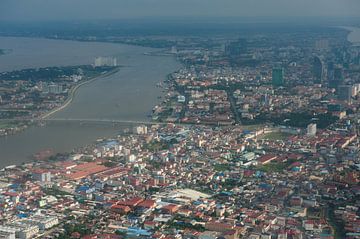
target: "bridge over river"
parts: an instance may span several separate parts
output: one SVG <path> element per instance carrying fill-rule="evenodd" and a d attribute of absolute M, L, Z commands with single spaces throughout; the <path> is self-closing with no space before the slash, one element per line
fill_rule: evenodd
<path fill-rule="evenodd" d="M 141 125 L 139 124 L 150 125 L 166 125 L 170 123 L 166 122 L 157 122 L 147 121 L 131 120 L 111 119 L 103 119 L 83 118 L 44 118 L 46 119 L 40 118 L 37 118 L 33 119 L 0 119 L 0 122 L 45 122 L 43 123 L 50 122 L 66 122 L 93 123 L 102 123 L 123 124 L 136 124 Z"/>
<path fill-rule="evenodd" d="M 34 123 L 39 122 L 37 123 L 56 122 L 61 122 L 84 123 L 107 123 L 112 124 L 135 125 L 165 125 L 172 124 L 186 126 L 197 125 L 220 126 L 227 126 L 230 124 L 223 124 L 219 122 L 217 123 L 219 124 L 210 123 L 206 123 L 202 122 L 198 123 L 192 123 L 170 122 L 157 122 L 153 121 L 137 120 L 131 120 L 113 119 L 109 119 L 103 118 L 105 119 L 87 118 L 36 118 L 34 119 L 0 119 L 0 122 L 30 122 Z"/>

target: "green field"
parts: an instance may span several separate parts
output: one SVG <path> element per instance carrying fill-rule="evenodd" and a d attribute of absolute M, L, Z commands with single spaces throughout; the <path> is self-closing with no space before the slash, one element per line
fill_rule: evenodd
<path fill-rule="evenodd" d="M 288 169 L 290 165 L 297 161 L 289 158 L 286 162 L 271 162 L 267 164 L 263 165 L 258 165 L 256 166 L 256 170 L 258 170 L 263 171 L 268 173 L 277 172 L 283 172 L 283 171 Z"/>
<path fill-rule="evenodd" d="M 273 132 L 271 133 L 265 134 L 260 137 L 260 139 L 271 140 L 284 140 L 288 138 L 288 137 L 292 135 L 288 133 L 277 132 Z"/>
<path fill-rule="evenodd" d="M 270 163 L 268 164 L 255 166 L 257 170 L 269 173 L 276 172 L 283 172 L 288 166 L 288 164 L 284 163 Z"/>

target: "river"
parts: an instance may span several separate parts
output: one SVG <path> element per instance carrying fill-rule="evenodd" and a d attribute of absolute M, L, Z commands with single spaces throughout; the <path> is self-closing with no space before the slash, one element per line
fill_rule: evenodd
<path fill-rule="evenodd" d="M 66 108 L 52 115 L 51 118 L 111 119 L 122 120 L 145 120 L 153 106 L 157 104 L 162 91 L 154 85 L 166 77 L 166 75 L 180 68 L 180 64 L 172 57 L 143 55 L 143 53 L 153 51 L 153 49 L 120 44 L 96 43 L 43 39 L 0 37 L 0 49 L 12 49 L 10 54 L 0 55 L 0 72 L 28 68 L 52 66 L 63 66 L 85 64 L 91 64 L 96 56 L 117 56 L 119 64 L 124 65 L 118 73 L 98 80 L 80 87 L 70 105 Z M 34 127 L 12 136 L 0 138 L 0 168 L 9 165 L 18 164 L 28 161 L 33 154 L 46 149 L 51 149 L 55 152 L 67 152 L 93 142 L 99 138 L 115 136 L 128 126 L 115 126 L 108 124 L 100 124 L 91 123 L 84 124 L 65 122 L 52 122 L 43 127 Z M 360 28 L 346 27 L 350 31 L 348 40 L 354 44 L 360 44 Z"/>
<path fill-rule="evenodd" d="M 348 35 L 348 41 L 357 46 L 360 45 L 360 28 L 356 27 L 341 27 L 349 31 L 351 32 Z"/>
<path fill-rule="evenodd" d="M 149 56 L 142 53 L 154 51 L 155 49 L 119 44 L 82 42 L 28 38 L 16 38 L 0 37 L 0 49 L 12 49 L 11 53 L 0 56 L 0 72 L 29 68 L 34 68 L 52 66 L 64 66 L 86 64 L 91 64 L 96 56 L 116 56 L 121 67 L 120 71 L 110 76 L 101 78 L 95 81 L 80 87 L 76 93 L 72 102 L 68 107 L 52 115 L 51 118 L 110 119 L 119 120 L 146 120 L 153 106 L 159 102 L 158 96 L 162 94 L 161 89 L 156 87 L 156 83 L 165 79 L 166 75 L 180 68 L 180 64 L 172 57 L 164 56 Z M 89 123 L 85 124 L 65 122 L 51 122 L 42 127 L 33 127 L 15 135 L 0 138 L 0 168 L 9 165 L 18 164 L 28 161 L 33 154 L 46 149 L 51 149 L 55 152 L 67 152 L 95 141 L 99 138 L 114 136 L 122 131 L 126 126 L 117 126 L 101 123 Z"/>

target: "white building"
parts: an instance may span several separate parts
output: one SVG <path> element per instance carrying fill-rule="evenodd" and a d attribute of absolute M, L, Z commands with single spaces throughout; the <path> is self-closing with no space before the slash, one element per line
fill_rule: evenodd
<path fill-rule="evenodd" d="M 171 54 L 177 54 L 178 52 L 177 47 L 176 46 L 172 46 L 171 49 Z"/>
<path fill-rule="evenodd" d="M 181 95 L 179 95 L 178 98 L 177 98 L 179 103 L 184 103 L 186 100 L 185 96 Z"/>
<path fill-rule="evenodd" d="M 111 67 L 117 66 L 117 58 L 115 57 L 97 57 L 95 58 L 95 62 L 94 66 L 96 67 L 107 66 L 113 66 Z"/>
<path fill-rule="evenodd" d="M 130 162 L 135 162 L 136 160 L 136 156 L 133 154 L 131 154 L 126 157 L 129 163 Z"/>
<path fill-rule="evenodd" d="M 50 83 L 52 84 L 45 84 L 43 87 L 43 91 L 44 93 L 55 94 L 59 94 L 63 93 L 64 89 L 63 91 L 63 86 L 60 84 Z"/>
<path fill-rule="evenodd" d="M 24 239 L 33 238 L 39 233 L 39 227 L 36 225 L 28 223 L 22 221 L 18 221 L 18 222 L 11 223 L 6 225 L 5 227 L 6 229 L 15 231 L 15 234 L 16 238 Z M 0 227 L 0 231 L 1 231 L 3 227 L 1 225 Z"/>
<path fill-rule="evenodd" d="M 52 176 L 50 171 L 41 170 L 37 170 L 33 172 L 33 179 L 34 179 L 43 183 L 47 182 L 51 182 L 51 180 Z"/>
<path fill-rule="evenodd" d="M 51 228 L 59 223 L 58 218 L 53 216 L 37 215 L 32 217 L 31 218 L 27 220 L 31 223 L 38 225 L 39 229 L 41 230 L 45 230 Z"/>
<path fill-rule="evenodd" d="M 311 125 L 310 123 L 307 127 L 307 135 L 310 136 L 315 136 L 317 132 L 317 125 L 313 123 Z"/>
<path fill-rule="evenodd" d="M 0 239 L 13 239 L 17 238 L 15 236 L 15 230 L 13 228 L 9 228 L 4 226 L 0 226 Z"/>
<path fill-rule="evenodd" d="M 142 126 L 137 126 L 133 128 L 133 133 L 138 134 L 138 135 L 147 134 L 147 126 L 145 125 L 140 125 Z"/>

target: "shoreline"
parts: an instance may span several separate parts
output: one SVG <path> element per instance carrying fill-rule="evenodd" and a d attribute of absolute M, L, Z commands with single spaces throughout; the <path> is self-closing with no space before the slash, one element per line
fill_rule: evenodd
<path fill-rule="evenodd" d="M 37 116 L 35 119 L 39 119 L 39 123 L 42 123 L 41 120 L 49 119 L 60 117 L 55 114 L 65 109 L 72 103 L 74 103 L 75 98 L 81 95 L 77 94 L 80 87 L 86 84 L 89 84 L 104 77 L 108 77 L 120 71 L 124 65 L 120 66 L 115 68 L 107 72 L 103 72 L 103 74 L 96 76 L 90 77 L 81 81 L 76 83 L 69 88 L 68 93 L 62 102 L 60 102 L 52 109 L 47 110 Z M 27 155 L 26 160 L 15 163 L 5 163 L 3 167 L 0 168 L 4 168 L 12 165 L 20 166 L 25 163 L 34 162 L 35 161 L 31 159 L 32 153 Z M 76 42 L 76 40 L 49 39 L 43 38 L 46 40 L 72 41 Z M 33 122 L 28 125 L 31 127 L 39 127 Z M 153 50 L 150 48 L 140 46 L 135 46 L 136 48 L 149 49 Z M 115 43 L 121 45 L 134 46 L 128 44 L 120 43 Z M 174 73 L 173 72 L 179 69 L 179 67 L 175 67 L 177 68 L 168 72 Z M 146 55 L 142 53 L 147 51 L 143 51 L 142 50 L 141 56 Z M 50 147 L 41 147 L 41 149 L 48 148 L 52 148 Z M 75 146 L 70 149 L 72 150 L 78 147 Z M 105 43 L 108 44 L 116 44 L 114 43 Z M 95 137 L 91 142 L 95 141 Z M 164 93 L 158 92 L 162 95 Z M 174 57 L 169 55 L 168 57 Z M 167 76 L 164 74 L 164 78 Z M 152 57 L 151 53 L 149 56 Z"/>
<path fill-rule="evenodd" d="M 69 106 L 72 102 L 77 92 L 80 88 L 80 87 L 84 85 L 89 84 L 104 77 L 107 77 L 112 75 L 118 72 L 119 71 L 121 66 L 119 66 L 114 69 L 104 74 L 90 78 L 80 83 L 76 84 L 70 88 L 69 93 L 69 95 L 62 105 L 53 109 L 49 112 L 39 118 L 40 120 L 45 119 Z M 0 167 L 0 171 L 6 169 L 6 168 L 17 167 L 22 165 L 25 163 L 32 163 L 37 161 L 31 157 L 34 155 L 29 155 L 29 160 L 26 162 L 19 163 L 11 165 Z M 20 131 L 27 130 L 28 126 L 27 128 L 26 128 Z M 19 132 L 15 132 L 13 135 L 18 133 Z"/>
<path fill-rule="evenodd" d="M 337 27 L 347 31 L 348 33 L 347 37 L 347 41 L 354 46 L 360 46 L 360 38 L 357 40 L 352 40 L 351 37 L 352 39 L 351 35 L 353 34 L 357 34 L 356 31 L 359 31 L 358 35 L 359 34 L 360 36 L 360 27 L 352 26 L 337 26 Z"/>
<path fill-rule="evenodd" d="M 68 96 L 66 100 L 59 106 L 46 113 L 46 114 L 41 116 L 40 119 L 46 119 L 52 115 L 64 109 L 69 106 L 72 102 L 77 92 L 80 88 L 82 86 L 93 82 L 103 77 L 107 77 L 112 75 L 118 72 L 120 67 L 120 66 L 102 75 L 96 76 L 94 77 L 77 84 L 76 84 L 70 88 Z"/>

